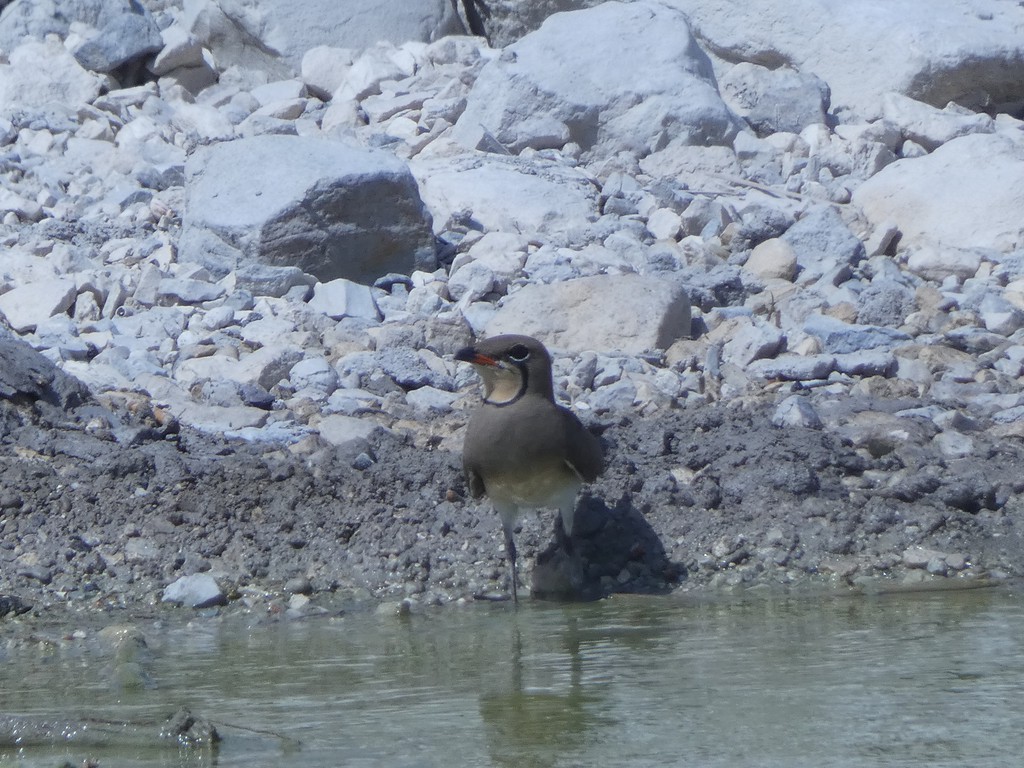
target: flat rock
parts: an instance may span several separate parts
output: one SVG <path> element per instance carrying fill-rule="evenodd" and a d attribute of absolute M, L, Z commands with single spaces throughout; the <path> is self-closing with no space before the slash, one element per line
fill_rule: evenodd
<path fill-rule="evenodd" d="M 308 305 L 334 319 L 340 319 L 346 317 L 359 317 L 375 321 L 380 319 L 380 313 L 369 286 L 340 278 L 326 283 L 317 283 L 314 287 L 313 295 Z"/>
<path fill-rule="evenodd" d="M 585 158 L 610 157 L 623 150 L 640 157 L 669 144 L 728 144 L 739 126 L 718 94 L 710 61 L 691 33 L 686 17 L 680 10 L 645 0 L 634 3 L 607 2 L 595 8 L 553 15 L 536 31 L 525 36 L 484 67 L 470 92 L 466 109 L 456 124 L 453 136 L 467 147 L 483 148 L 494 139 L 514 155 L 527 148 L 560 148 L 571 141 L 583 149 Z"/>
<path fill-rule="evenodd" d="M 599 213 L 599 192 L 591 178 L 577 170 L 553 163 L 525 161 L 519 158 L 477 154 L 446 157 L 415 159 L 409 164 L 420 185 L 420 191 L 433 216 L 435 226 L 440 232 L 450 220 L 469 215 L 484 231 L 511 233 L 528 236 L 538 233 L 548 234 L 547 239 L 570 240 L 573 233 L 566 233 L 566 223 L 595 221 Z"/>
<path fill-rule="evenodd" d="M 324 440 L 333 445 L 353 449 L 365 450 L 369 444 L 369 439 L 374 435 L 387 430 L 383 427 L 366 419 L 340 414 L 332 414 L 322 418 L 316 425 L 320 435 Z"/>
<path fill-rule="evenodd" d="M 803 329 L 809 335 L 818 337 L 821 341 L 825 351 L 836 354 L 842 354 L 883 347 L 889 347 L 898 342 L 909 340 L 910 336 L 903 332 L 886 327 L 846 323 L 835 318 L 812 313 L 805 321 Z"/>
<path fill-rule="evenodd" d="M 0 296 L 0 311 L 9 326 L 18 333 L 30 332 L 55 314 L 67 312 L 74 304 L 77 293 L 75 281 L 66 279 L 55 279 L 45 282 L 30 282 L 16 287 Z"/>
<path fill-rule="evenodd" d="M 630 275 L 597 275 L 547 285 L 531 284 L 519 289 L 503 300 L 497 312 L 485 327 L 488 336 L 510 333 L 521 333 L 534 336 L 553 348 L 567 352 L 594 350 L 604 352 L 617 351 L 629 354 L 667 348 L 678 339 L 690 337 L 690 300 L 683 286 L 670 280 Z"/>
<path fill-rule="evenodd" d="M 281 267 L 294 266 L 324 282 L 342 277 L 368 284 L 383 274 L 433 267 L 434 251 L 430 217 L 419 196 L 416 183 L 405 163 L 392 154 L 310 137 L 267 135 L 204 146 L 191 155 L 186 164 L 188 198 L 179 249 L 183 256 L 222 274 L 250 261 Z"/>

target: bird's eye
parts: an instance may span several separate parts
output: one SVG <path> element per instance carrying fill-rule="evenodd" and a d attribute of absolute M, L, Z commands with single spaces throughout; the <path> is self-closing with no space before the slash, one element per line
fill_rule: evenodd
<path fill-rule="evenodd" d="M 510 359 L 515 362 L 523 362 L 529 358 L 530 352 L 526 346 L 522 344 L 516 344 L 510 349 L 508 354 Z"/>

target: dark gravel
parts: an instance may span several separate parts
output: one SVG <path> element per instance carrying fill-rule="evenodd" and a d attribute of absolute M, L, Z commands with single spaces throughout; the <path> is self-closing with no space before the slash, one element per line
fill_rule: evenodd
<path fill-rule="evenodd" d="M 488 506 L 468 499 L 457 454 L 436 446 L 454 442 L 419 438 L 401 431 L 375 439 L 369 463 L 317 445 L 295 452 L 277 446 L 227 441 L 184 430 L 140 398 L 98 403 L 80 385 L 9 337 L 0 341 L 0 537 L 0 612 L 8 616 L 56 609 L 154 611 L 166 586 L 183 575 L 206 572 L 215 577 L 229 601 L 225 609 L 273 610 L 295 592 L 326 601 L 410 600 L 416 606 L 506 593 L 500 525 Z M 608 470 L 582 501 L 575 538 L 586 598 L 622 591 L 657 592 L 815 586 L 870 590 L 930 586 L 966 586 L 1002 580 L 1024 572 L 1024 554 L 1019 529 L 1024 460 L 1022 441 L 974 433 L 975 453 L 957 461 L 942 458 L 925 430 L 901 443 L 855 445 L 837 432 L 771 425 L 772 398 L 740 405 L 716 404 L 593 424 L 607 450 Z M 516 538 L 525 563 L 534 563 L 538 590 L 557 596 L 566 556 L 554 545 L 553 512 L 527 515 Z M 867 398 L 842 402 L 845 412 L 883 411 L 898 405 Z M 431 426 L 434 434 L 457 434 L 466 417 L 460 413 Z"/>

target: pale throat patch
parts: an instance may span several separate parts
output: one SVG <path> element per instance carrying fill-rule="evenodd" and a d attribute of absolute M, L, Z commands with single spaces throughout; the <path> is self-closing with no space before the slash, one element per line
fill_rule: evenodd
<path fill-rule="evenodd" d="M 502 364 L 497 367 L 491 366 L 475 366 L 483 382 L 485 402 L 498 405 L 510 403 L 522 394 L 523 382 L 522 376 L 518 368 L 506 366 Z"/>

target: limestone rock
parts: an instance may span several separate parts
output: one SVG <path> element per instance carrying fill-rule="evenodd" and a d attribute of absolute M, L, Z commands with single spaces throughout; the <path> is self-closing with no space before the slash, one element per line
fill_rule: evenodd
<path fill-rule="evenodd" d="M 760 137 L 785 131 L 799 134 L 808 124 L 825 123 L 830 101 L 829 86 L 815 75 L 783 67 L 772 69 L 747 62 L 742 62 L 729 69 L 720 79 L 720 89 L 726 104 L 745 120 Z"/>
<path fill-rule="evenodd" d="M 883 98 L 883 118 L 899 127 L 904 137 L 931 151 L 954 138 L 975 133 L 991 133 L 995 131 L 995 121 L 985 114 L 978 114 L 952 104 L 940 109 L 897 93 L 888 93 Z"/>
<path fill-rule="evenodd" d="M 11 51 L 9 64 L 0 64 L 0 104 L 24 107 L 41 107 L 53 102 L 75 106 L 88 102 L 96 97 L 100 89 L 100 80 L 85 70 L 61 44 L 53 39 L 45 42 L 26 42 Z"/>
<path fill-rule="evenodd" d="M 777 238 L 770 238 L 755 246 L 745 264 L 743 268 L 762 278 L 792 281 L 797 273 L 798 262 L 796 253 L 792 246 L 784 240 Z"/>
<path fill-rule="evenodd" d="M 597 220 L 599 191 L 588 176 L 574 169 L 547 162 L 526 162 L 521 159 L 488 155 L 460 155 L 455 157 L 414 159 L 410 165 L 420 184 L 421 193 L 433 216 L 436 229 L 440 231 L 451 221 L 467 215 L 486 231 L 513 233 L 529 236 L 538 233 L 548 233 L 550 237 L 570 239 L 573 233 L 566 233 L 566 222 L 585 222 Z"/>
<path fill-rule="evenodd" d="M 803 330 L 808 334 L 819 338 L 826 352 L 841 354 L 882 347 L 889 347 L 897 342 L 908 340 L 909 335 L 898 330 L 877 326 L 850 324 L 828 316 L 812 314 L 805 321 Z"/>
<path fill-rule="evenodd" d="M 536 337 L 552 348 L 567 352 L 579 352 L 587 350 L 618 351 L 629 354 L 668 348 L 676 340 L 690 336 L 690 301 L 683 286 L 669 280 L 631 275 L 596 275 L 548 285 L 538 284 L 527 285 L 507 297 L 486 327 L 488 337 L 504 333 L 522 333 Z"/>
<path fill-rule="evenodd" d="M 485 66 L 468 97 L 467 108 L 456 124 L 453 136 L 466 147 L 483 148 L 493 139 L 515 155 L 527 148 L 561 148 L 571 141 L 582 148 L 585 158 L 604 158 L 625 150 L 640 158 L 668 144 L 726 144 L 735 136 L 738 124 L 718 95 L 710 62 L 692 35 L 683 12 L 665 5 L 644 0 L 634 3 L 609 2 L 592 9 L 553 15 L 537 30 L 504 50 L 503 55 Z"/>
<path fill-rule="evenodd" d="M 131 62 L 138 62 L 149 55 L 158 52 L 163 46 L 160 31 L 154 18 L 142 4 L 125 0 L 105 0 L 103 5 L 107 10 L 101 14 L 97 21 L 94 33 L 87 36 L 84 41 L 72 49 L 74 56 L 84 68 L 95 72 L 110 73 Z"/>
<path fill-rule="evenodd" d="M 898 4 L 881 5 L 871 0 L 855 0 L 836 5 L 807 0 L 779 3 L 774 0 L 752 0 L 737 14 L 727 0 L 671 0 L 686 11 L 703 44 L 721 60 L 734 63 L 744 61 L 775 68 L 786 65 L 804 73 L 812 73 L 830 85 L 832 106 L 838 114 L 853 113 L 867 119 L 880 117 L 879 95 L 893 90 L 940 108 L 952 101 L 971 109 L 1003 111 L 1020 99 L 1019 84 L 1024 78 L 1024 40 L 1019 31 L 1024 19 L 1024 10 L 1016 5 L 983 0 L 907 0 Z"/>
<path fill-rule="evenodd" d="M 406 272 L 433 265 L 434 254 L 429 215 L 420 200 L 416 183 L 405 164 L 391 154 L 308 137 L 267 135 L 210 145 L 197 150 L 186 162 L 188 200 L 179 250 L 185 258 L 197 261 L 222 274 L 249 261 L 279 266 L 295 266 L 323 281 L 344 277 L 365 284 L 388 272 Z"/>
<path fill-rule="evenodd" d="M 800 281 L 816 279 L 843 265 L 852 265 L 865 256 L 864 244 L 849 230 L 839 213 L 832 206 L 820 206 L 811 210 L 796 222 L 781 238 L 793 248 L 799 269 Z"/>
<path fill-rule="evenodd" d="M 76 285 L 72 280 L 56 279 L 51 281 L 26 283 L 0 295 L 0 311 L 9 326 L 18 333 L 25 333 L 31 331 L 55 314 L 66 312 L 73 306 L 77 293 Z"/>
<path fill-rule="evenodd" d="M 371 290 L 368 286 L 340 278 L 326 283 L 317 283 L 314 287 L 313 297 L 309 300 L 309 306 L 322 312 L 333 319 L 340 319 L 344 317 L 359 317 L 375 321 L 381 317 Z"/>
<path fill-rule="evenodd" d="M 198 609 L 221 605 L 227 603 L 227 598 L 213 577 L 206 573 L 198 573 L 187 576 L 180 577 L 165 588 L 161 598 L 162 602 L 171 602 Z"/>
<path fill-rule="evenodd" d="M 929 155 L 919 158 L 898 160 L 855 189 L 853 200 L 875 228 L 895 223 L 902 233 L 901 247 L 937 246 L 959 249 L 991 249 L 1007 253 L 1024 245 L 1024 218 L 1019 214 L 1024 208 L 1024 140 L 1012 139 L 997 133 L 968 135 L 948 141 Z"/>
<path fill-rule="evenodd" d="M 449 0 L 347 0 L 343 4 L 333 0 L 305 0 L 299 4 L 286 0 L 262 0 L 257 4 L 242 0 L 196 0 L 185 4 L 184 24 L 210 49 L 223 68 L 234 65 L 250 69 L 261 69 L 273 75 L 297 74 L 301 67 L 303 55 L 315 46 L 326 45 L 357 49 L 369 48 L 380 41 L 401 44 L 410 41 L 428 42 L 449 34 L 458 34 L 463 30 Z"/>

